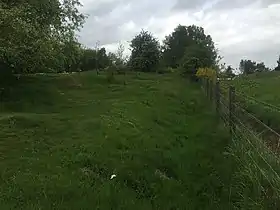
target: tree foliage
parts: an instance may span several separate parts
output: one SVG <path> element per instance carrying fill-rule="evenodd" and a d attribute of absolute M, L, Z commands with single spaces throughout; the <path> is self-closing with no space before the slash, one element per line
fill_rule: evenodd
<path fill-rule="evenodd" d="M 158 41 L 152 34 L 147 31 L 142 31 L 131 41 L 131 45 L 130 45 L 132 50 L 130 60 L 129 62 L 133 70 L 140 71 L 148 72 L 155 71 L 158 64 L 159 64 L 160 58 L 160 46 Z"/>
<path fill-rule="evenodd" d="M 78 11 L 80 4 L 78 0 L 44 0 L 40 1 L 26 0 L 2 0 L 0 4 L 0 26 L 1 30 L 0 37 L 0 63 L 2 67 L 14 73 L 27 73 L 41 71 L 59 71 L 67 67 L 69 70 L 69 65 L 76 64 L 76 55 L 80 54 L 79 44 L 76 42 L 75 31 L 82 26 L 85 16 Z"/>
<path fill-rule="evenodd" d="M 111 61 L 110 62 L 110 58 L 106 53 L 106 49 L 104 48 L 97 50 L 87 48 L 82 50 L 82 54 L 80 64 L 81 62 L 81 70 L 83 71 L 87 71 L 97 69 L 104 69 L 110 65 Z"/>
<path fill-rule="evenodd" d="M 193 25 L 187 27 L 180 25 L 175 28 L 174 32 L 170 35 L 165 38 L 163 45 L 163 58 L 165 61 L 166 65 L 174 68 L 182 65 L 187 68 L 211 67 L 216 64 L 217 56 L 217 52 L 215 48 L 214 43 L 210 35 L 206 35 L 203 28 Z"/>
<path fill-rule="evenodd" d="M 228 65 L 225 70 L 225 72 L 224 72 L 226 77 L 234 77 L 235 76 L 234 72 L 234 68 L 233 70 L 232 66 Z"/>
<path fill-rule="evenodd" d="M 116 52 L 116 65 L 125 65 L 126 61 L 125 54 L 124 56 L 125 49 L 124 45 L 120 42 L 118 46 L 118 48 Z"/>
<path fill-rule="evenodd" d="M 196 69 L 206 67 L 214 67 L 215 65 L 216 59 L 216 55 L 210 50 L 205 46 L 201 44 L 195 44 L 191 46 L 187 48 L 187 49 L 182 60 L 181 59 L 181 64 L 185 70 L 186 71 L 190 71 L 190 69 Z"/>
<path fill-rule="evenodd" d="M 243 58 L 240 62 L 239 68 L 241 72 L 242 73 L 246 75 L 251 74 L 258 72 L 264 72 L 269 71 L 269 68 L 265 66 L 265 64 L 263 62 L 259 63 L 254 62 L 256 61 L 248 60 L 243 60 Z"/>
<path fill-rule="evenodd" d="M 280 55 L 277 61 L 277 67 L 273 70 L 277 71 L 280 71 Z"/>
<path fill-rule="evenodd" d="M 127 60 L 124 54 L 125 49 L 124 45 L 120 42 L 118 46 L 118 48 L 116 52 L 114 53 L 110 52 L 108 55 L 108 56 L 110 60 L 110 69 L 107 69 L 110 71 L 109 74 L 125 74 L 128 69 L 127 66 Z"/>
<path fill-rule="evenodd" d="M 257 63 L 256 68 L 256 72 L 266 72 L 271 70 L 269 68 L 265 66 L 264 62 L 259 62 L 261 63 Z"/>
<path fill-rule="evenodd" d="M 163 42 L 163 47 L 162 45 L 163 53 L 163 58 L 165 62 L 166 65 L 173 68 L 178 67 L 179 64 L 184 55 L 186 49 L 185 48 L 190 45 L 190 40 L 188 34 L 187 27 L 180 25 L 175 28 L 175 29 L 170 35 L 166 36 L 165 40 Z"/>
<path fill-rule="evenodd" d="M 106 53 L 106 49 L 104 47 L 98 50 L 97 51 L 97 62 L 96 66 L 97 64 L 96 68 L 99 69 L 103 69 L 109 66 L 110 65 L 110 61 L 109 58 Z"/>

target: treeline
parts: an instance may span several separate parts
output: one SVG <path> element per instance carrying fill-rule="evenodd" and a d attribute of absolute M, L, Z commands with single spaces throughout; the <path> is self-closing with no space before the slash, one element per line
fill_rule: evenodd
<path fill-rule="evenodd" d="M 280 71 L 280 55 L 277 61 L 277 66 L 273 69 L 268 67 L 262 62 L 257 63 L 257 62 L 250 60 L 241 60 L 240 62 L 239 69 L 232 68 L 232 66 L 224 64 L 220 64 L 221 58 L 210 35 L 205 34 L 204 29 L 195 25 L 187 26 L 178 25 L 171 34 L 165 37 L 162 45 L 160 45 L 156 38 L 151 34 L 149 32 L 143 31 L 132 40 L 131 49 L 132 47 L 132 54 L 130 58 L 131 65 L 134 70 L 149 71 L 162 71 L 167 70 L 166 67 L 180 70 L 186 75 L 195 77 L 196 73 L 200 68 L 215 71 L 220 77 L 233 77 L 237 74 L 247 75 L 259 72 L 263 72 Z"/>
<path fill-rule="evenodd" d="M 273 69 L 271 69 L 265 66 L 266 65 L 262 62 L 258 63 L 254 61 L 250 60 L 243 60 L 243 58 L 240 62 L 239 69 L 241 73 L 246 75 L 251 74 L 258 72 L 263 72 L 276 71 L 280 71 L 280 55 L 279 58 L 277 61 L 277 66 Z"/>
<path fill-rule="evenodd" d="M 217 67 L 218 60 L 217 51 L 210 35 L 205 34 L 203 28 L 195 26 L 179 26 L 160 44 L 159 40 L 150 33 L 146 31 L 142 31 L 134 37 L 130 44 L 131 50 L 131 54 L 127 59 L 124 55 L 124 46 L 120 45 L 118 51 L 114 53 L 107 53 L 105 48 L 97 49 L 84 48 L 78 41 L 75 32 L 81 28 L 86 17 L 77 10 L 81 6 L 78 0 L 43 0 L 39 1 L 27 0 L 2 0 L 0 3 L 0 65 L 1 73 L 13 73 L 18 74 L 44 72 L 53 72 L 99 70 L 114 66 L 125 70 L 151 72 L 160 72 L 170 68 L 182 68 L 190 72 L 199 67 Z"/>
<path fill-rule="evenodd" d="M 260 62 L 258 63 L 249 59 L 250 60 L 245 59 L 241 59 L 239 66 L 239 69 L 235 69 L 231 67 L 233 66 L 228 65 L 227 68 L 225 63 L 221 65 L 221 67 L 220 76 L 231 77 L 235 76 L 236 74 L 247 75 L 256 73 L 261 72 L 265 72 L 280 71 L 280 55 L 279 58 L 277 61 L 277 66 L 274 68 L 270 68 L 265 65 L 264 62 Z"/>
<path fill-rule="evenodd" d="M 156 72 L 163 72 L 168 69 L 175 68 L 182 68 L 186 74 L 193 74 L 198 67 L 209 67 L 218 68 L 218 58 L 217 51 L 210 35 L 206 35 L 203 28 L 193 25 L 188 27 L 179 25 L 171 34 L 166 37 L 161 45 L 159 40 L 150 33 L 146 31 L 142 31 L 134 37 L 130 44 L 131 50 L 131 54 L 127 59 L 124 55 L 124 46 L 120 45 L 118 51 L 114 53 L 107 53 L 105 48 L 97 49 L 84 48 L 78 41 L 75 32 L 81 28 L 84 22 L 86 17 L 78 11 L 78 7 L 81 6 L 78 0 L 43 0 L 39 1 L 27 0 L 2 0 L 0 4 L 0 26 L 1 30 L 0 39 L 0 64 L 1 72 L 21 74 L 27 73 L 46 72 L 80 71 L 109 69 L 108 67 L 114 67 L 133 71 Z"/>
<path fill-rule="evenodd" d="M 151 72 L 164 73 L 176 71 L 180 71 L 182 75 L 186 76 L 193 80 L 197 80 L 197 72 L 199 68 L 211 69 L 215 72 L 219 72 L 219 62 L 221 58 L 219 55 L 211 36 L 206 34 L 203 28 L 195 25 L 188 26 L 178 25 L 170 35 L 166 36 L 162 43 L 152 34 L 147 31 L 142 31 L 132 39 L 130 46 L 131 50 L 131 55 L 126 63 L 126 68 L 135 71 Z"/>
<path fill-rule="evenodd" d="M 184 74 L 195 75 L 198 68 L 205 67 L 211 67 L 218 70 L 218 64 L 220 57 L 219 57 L 213 41 L 210 35 L 206 35 L 203 28 L 194 25 L 186 26 L 178 25 L 171 34 L 165 37 L 162 46 L 159 42 L 152 34 L 146 31 L 143 31 L 132 40 L 131 45 L 132 52 L 129 61 L 131 68 L 136 70 L 148 72 L 153 71 L 159 71 L 157 72 L 167 71 L 171 69 L 181 69 Z"/>
<path fill-rule="evenodd" d="M 124 47 L 121 43 L 116 53 L 107 53 L 105 48 L 98 48 L 92 49 L 84 47 L 79 43 L 75 34 L 82 26 L 86 17 L 78 11 L 78 7 L 81 6 L 78 0 L 43 0 L 39 1 L 27 0 L 2 0 L 0 3 L 0 72 L 22 74 L 26 73 L 47 72 L 65 72 L 114 69 L 116 70 L 131 71 L 156 72 L 163 73 L 174 69 L 178 69 L 186 75 L 194 76 L 198 68 L 210 68 L 218 72 L 222 71 L 219 65 L 221 58 L 210 35 L 205 34 L 204 28 L 195 25 L 187 26 L 178 25 L 170 35 L 166 36 L 162 43 L 153 35 L 147 31 L 142 31 L 132 39 L 130 45 L 131 53 L 129 57 L 124 56 Z M 245 74 L 248 74 L 260 71 L 271 71 L 263 63 L 259 63 L 249 60 L 242 60 L 240 63 L 240 71 Z M 223 69 L 223 74 L 232 76 L 235 72 L 231 66 Z M 274 70 L 280 70 L 280 58 L 278 59 L 278 65 Z"/>
<path fill-rule="evenodd" d="M 84 22 L 85 16 L 78 11 L 80 4 L 78 0 L 42 0 L 38 1 L 28 0 L 1 0 L 0 5 L 0 26 L 1 30 L 0 37 L 0 61 L 1 73 L 5 72 L 20 73 L 49 72 L 55 72 L 73 68 L 77 65 L 78 59 L 81 53 L 79 44 L 74 32 L 80 29 Z"/>

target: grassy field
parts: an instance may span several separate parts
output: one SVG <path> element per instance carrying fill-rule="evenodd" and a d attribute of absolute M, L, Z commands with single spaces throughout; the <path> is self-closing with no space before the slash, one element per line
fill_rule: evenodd
<path fill-rule="evenodd" d="M 279 72 L 269 72 L 267 73 L 259 73 L 252 75 L 239 77 L 232 81 L 223 81 L 222 84 L 223 91 L 227 90 L 223 95 L 228 98 L 228 89 L 229 85 L 233 85 L 236 89 L 235 103 L 234 108 L 234 123 L 236 128 L 234 134 L 234 138 L 230 153 L 235 155 L 238 164 L 238 168 L 235 174 L 234 188 L 239 195 L 237 201 L 237 206 L 242 207 L 241 209 L 280 209 L 280 169 L 279 165 L 280 161 L 279 157 L 280 147 L 279 141 L 280 137 L 280 125 L 280 98 L 277 90 L 280 85 L 280 76 Z M 270 129 L 271 127 L 274 131 Z"/>
<path fill-rule="evenodd" d="M 23 77 L 2 95 L 0 122 L 0 169 L 1 173 L 0 184 L 0 209 L 7 209 L 168 209 L 230 209 L 231 203 L 229 188 L 232 172 L 231 159 L 223 153 L 229 141 L 226 129 L 218 124 L 213 109 L 197 85 L 190 83 L 176 75 L 163 75 L 141 74 L 127 76 L 125 86 L 122 81 L 123 76 L 119 76 L 114 84 L 108 84 L 104 75 L 96 76 L 93 72 L 73 75 L 40 75 Z M 117 174 L 114 179 L 110 180 L 111 174 Z"/>
<path fill-rule="evenodd" d="M 236 97 L 237 101 L 242 103 L 242 107 L 243 106 L 249 111 L 253 113 L 256 117 L 260 119 L 266 124 L 271 127 L 275 130 L 280 133 L 280 96 L 278 93 L 278 89 L 280 86 L 280 72 L 270 72 L 266 73 L 258 73 L 253 75 L 240 77 L 235 80 L 231 82 L 224 82 L 223 86 L 227 88 L 230 84 L 234 85 L 237 91 Z"/>
<path fill-rule="evenodd" d="M 254 97 L 258 99 L 275 105 L 280 104 L 280 97 L 278 93 L 277 92 L 278 87 L 280 86 L 280 72 L 269 72 L 267 73 L 258 73 L 244 77 L 240 77 L 239 79 L 233 80 L 233 84 L 236 86 L 237 90 Z"/>

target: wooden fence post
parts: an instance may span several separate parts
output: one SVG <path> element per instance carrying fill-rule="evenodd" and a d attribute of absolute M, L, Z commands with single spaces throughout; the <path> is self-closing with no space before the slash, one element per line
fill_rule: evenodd
<path fill-rule="evenodd" d="M 216 107 L 216 111 L 219 116 L 220 112 L 220 83 L 217 79 L 215 89 Z"/>
<path fill-rule="evenodd" d="M 202 90 L 204 91 L 204 80 L 205 79 L 201 78 L 199 79 Z"/>
<path fill-rule="evenodd" d="M 0 114 L 2 110 L 2 96 L 4 88 L 0 88 Z"/>
<path fill-rule="evenodd" d="M 204 78 L 201 78 L 202 82 L 203 91 L 205 91 L 205 82 Z"/>
<path fill-rule="evenodd" d="M 207 97 L 207 78 L 204 78 L 204 90 Z"/>
<path fill-rule="evenodd" d="M 235 131 L 235 122 L 234 124 L 235 118 L 235 104 L 234 106 L 235 100 L 235 88 L 234 86 L 230 86 L 229 91 L 229 125 L 231 136 Z"/>
<path fill-rule="evenodd" d="M 213 80 L 210 80 L 209 78 L 209 84 L 210 82 L 209 89 L 210 90 L 209 95 L 210 100 L 212 103 L 213 97 Z"/>
<path fill-rule="evenodd" d="M 209 96 L 209 80 L 210 79 L 206 78 L 206 94 L 208 98 Z"/>

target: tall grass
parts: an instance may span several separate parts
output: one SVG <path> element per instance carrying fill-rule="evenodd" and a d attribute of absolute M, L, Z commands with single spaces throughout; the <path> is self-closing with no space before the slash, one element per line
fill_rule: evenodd
<path fill-rule="evenodd" d="M 237 171 L 233 177 L 231 189 L 231 194 L 230 198 L 236 209 L 279 209 L 280 205 L 280 178 L 279 157 L 270 150 L 265 144 L 263 139 L 261 139 L 251 131 L 241 125 L 238 125 L 233 133 L 233 140 L 230 149 L 230 154 L 234 156 L 237 164 Z"/>
<path fill-rule="evenodd" d="M 197 85 L 189 82 L 175 74 L 162 74 L 128 73 L 125 78 L 121 75 L 115 75 L 116 81 L 109 83 L 105 73 L 84 72 L 72 75 L 32 75 L 23 77 L 13 85 L 2 100 L 0 118 L 0 209 L 112 209 L 116 210 L 135 209 L 195 209 L 220 210 L 229 209 L 231 205 L 228 201 L 228 180 L 231 174 L 231 165 L 224 157 L 223 152 L 228 143 L 229 135 L 216 121 L 216 117 Z M 110 179 L 114 173 L 116 178 Z M 122 81 L 126 79 L 126 86 Z"/>

